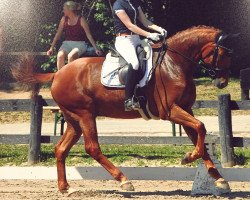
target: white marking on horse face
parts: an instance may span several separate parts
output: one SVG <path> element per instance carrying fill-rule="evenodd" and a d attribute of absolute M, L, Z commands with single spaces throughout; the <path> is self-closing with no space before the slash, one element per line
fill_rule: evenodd
<path fill-rule="evenodd" d="M 164 59 L 165 66 L 171 79 L 180 79 L 181 77 L 181 71 L 179 66 L 175 64 L 171 57 L 168 55 L 166 55 Z"/>

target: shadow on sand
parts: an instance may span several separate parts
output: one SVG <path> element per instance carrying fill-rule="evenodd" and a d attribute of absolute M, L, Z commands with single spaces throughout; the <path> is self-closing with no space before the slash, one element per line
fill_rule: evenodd
<path fill-rule="evenodd" d="M 190 195 L 191 191 L 176 190 L 172 191 L 163 191 L 145 192 L 128 192 L 113 190 L 106 191 L 102 190 L 99 190 L 97 191 L 105 195 L 106 194 L 110 194 L 117 195 L 121 196 L 125 198 L 129 198 L 133 199 L 134 198 L 152 196 L 175 197 L 190 197 L 190 199 L 194 198 L 195 200 L 197 197 L 201 197 L 205 199 L 205 197 L 208 197 L 210 200 L 213 195 L 192 196 Z M 228 199 L 236 199 L 240 198 L 245 199 L 250 199 L 250 192 L 245 191 L 243 192 L 233 192 L 229 194 L 225 194 L 220 196 L 220 197 Z"/>

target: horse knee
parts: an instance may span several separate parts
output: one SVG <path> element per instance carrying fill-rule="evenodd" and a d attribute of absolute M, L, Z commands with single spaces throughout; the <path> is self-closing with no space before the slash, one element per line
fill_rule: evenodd
<path fill-rule="evenodd" d="M 197 124 L 197 129 L 198 133 L 199 133 L 205 136 L 206 132 L 206 129 L 204 123 L 200 122 Z"/>
<path fill-rule="evenodd" d="M 61 145 L 56 145 L 55 150 L 55 156 L 58 162 L 59 161 L 65 160 L 66 156 L 66 150 L 63 148 L 59 146 Z"/>

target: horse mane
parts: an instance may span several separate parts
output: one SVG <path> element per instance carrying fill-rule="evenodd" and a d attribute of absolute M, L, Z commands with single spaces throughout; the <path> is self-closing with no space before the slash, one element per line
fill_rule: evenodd
<path fill-rule="evenodd" d="M 215 41 L 216 37 L 216 36 L 222 31 L 214 27 L 202 25 L 199 26 L 194 26 L 185 30 L 179 32 L 174 35 L 168 39 L 168 43 L 170 44 L 174 44 L 177 42 L 182 44 L 188 41 L 191 43 L 192 42 L 198 38 L 200 41 L 203 38 L 210 41 Z M 204 37 L 205 36 L 207 37 Z"/>

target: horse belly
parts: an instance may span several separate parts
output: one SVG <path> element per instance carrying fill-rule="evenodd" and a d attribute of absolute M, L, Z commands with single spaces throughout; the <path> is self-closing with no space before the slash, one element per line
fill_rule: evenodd
<path fill-rule="evenodd" d="M 140 114 L 137 111 L 125 112 L 124 105 L 124 92 L 117 90 L 118 91 L 113 90 L 109 90 L 105 88 L 103 89 L 99 96 L 98 93 L 94 99 L 95 104 L 95 108 L 98 116 L 100 116 L 114 118 L 128 119 L 141 118 Z"/>

